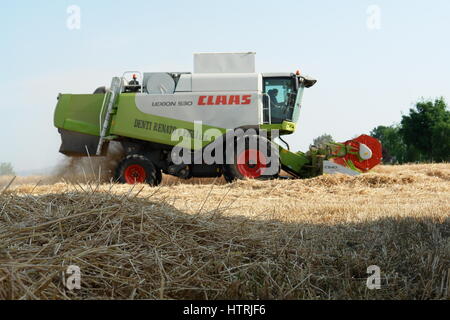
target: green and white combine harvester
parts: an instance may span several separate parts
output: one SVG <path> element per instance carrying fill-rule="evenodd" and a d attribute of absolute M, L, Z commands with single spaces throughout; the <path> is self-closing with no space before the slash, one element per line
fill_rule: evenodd
<path fill-rule="evenodd" d="M 312 146 L 308 152 L 291 152 L 288 145 L 282 147 L 275 141 L 283 141 L 282 136 L 294 133 L 299 116 L 304 89 L 312 87 L 317 81 L 299 73 L 255 73 L 255 53 L 203 53 L 194 55 L 194 72 L 157 72 L 151 73 L 127 72 L 121 77 L 113 78 L 110 88 L 100 87 L 92 94 L 59 94 L 53 122 L 58 129 L 62 139 L 60 152 L 71 157 L 106 156 L 111 141 L 116 141 L 122 145 L 125 155 L 115 171 L 115 180 L 124 183 L 145 183 L 156 185 L 161 183 L 163 173 L 187 179 L 193 177 L 219 177 L 223 175 L 228 182 L 244 178 L 262 179 L 278 178 L 281 169 L 298 178 L 307 178 L 326 173 L 343 173 L 355 175 L 369 170 L 381 162 L 382 147 L 378 140 L 366 135 L 341 143 L 333 143 L 321 148 Z"/>

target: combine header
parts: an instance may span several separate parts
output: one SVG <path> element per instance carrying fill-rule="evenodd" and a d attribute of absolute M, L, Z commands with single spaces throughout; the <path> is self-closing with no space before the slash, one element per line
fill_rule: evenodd
<path fill-rule="evenodd" d="M 194 55 L 194 72 L 155 72 L 151 73 L 127 72 L 120 77 L 113 78 L 110 88 L 100 87 L 92 94 L 59 94 L 53 122 L 59 130 L 62 140 L 60 152 L 68 156 L 105 156 L 111 141 L 120 142 L 126 154 L 114 173 L 116 180 L 123 183 L 146 183 L 157 186 L 162 180 L 162 172 L 183 178 L 224 176 L 227 181 L 248 178 L 260 179 L 277 178 L 281 169 L 298 178 L 305 178 L 327 173 L 343 173 L 355 175 L 369 170 L 381 162 L 381 143 L 367 134 L 343 143 L 333 143 L 321 148 L 311 147 L 307 153 L 293 152 L 277 143 L 283 136 L 294 133 L 298 119 L 304 90 L 313 86 L 317 81 L 299 73 L 255 73 L 255 53 L 211 53 Z"/>

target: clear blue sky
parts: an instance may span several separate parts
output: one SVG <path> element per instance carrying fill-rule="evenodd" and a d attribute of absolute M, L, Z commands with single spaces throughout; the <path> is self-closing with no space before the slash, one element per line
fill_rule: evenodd
<path fill-rule="evenodd" d="M 1 99 L 0 110 L 0 162 L 12 162 L 17 170 L 39 169 L 56 165 L 62 157 L 58 154 L 59 136 L 52 122 L 57 93 L 91 93 L 97 86 L 108 85 L 113 75 L 121 75 L 123 71 L 134 69 L 145 71 L 191 71 L 193 52 L 257 51 L 257 69 L 261 72 L 290 72 L 299 69 L 319 80 L 316 86 L 306 91 L 298 131 L 287 139 L 294 149 L 306 150 L 313 138 L 323 133 L 331 133 L 336 140 L 345 140 L 361 133 L 367 133 L 377 125 L 388 125 L 399 121 L 418 98 L 443 96 L 449 101 L 450 89 L 448 78 L 450 74 L 450 0 L 421 1 L 401 0 L 359 1 L 234 1 L 159 1 L 145 0 L 123 1 L 51 0 L 29 1 L 1 1 L 0 8 L 0 69 L 2 73 L 0 80 Z M 81 8 L 81 30 L 70 30 L 65 26 L 69 15 L 66 10 L 72 4 Z M 367 8 L 376 4 L 381 11 L 379 29 L 373 31 L 367 27 Z"/>

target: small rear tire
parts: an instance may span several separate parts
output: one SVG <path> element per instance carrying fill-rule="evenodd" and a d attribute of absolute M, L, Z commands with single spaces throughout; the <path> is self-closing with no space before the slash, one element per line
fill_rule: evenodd
<path fill-rule="evenodd" d="M 126 157 L 118 166 L 116 171 L 115 180 L 120 183 L 129 184 L 139 184 L 146 183 L 152 186 L 156 186 L 160 184 L 162 179 L 161 175 L 161 171 L 154 166 L 154 165 L 149 159 L 142 155 L 134 154 Z"/>

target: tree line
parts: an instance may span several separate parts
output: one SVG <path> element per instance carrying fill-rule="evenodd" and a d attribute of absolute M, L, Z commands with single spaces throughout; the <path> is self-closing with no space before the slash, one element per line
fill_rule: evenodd
<path fill-rule="evenodd" d="M 400 123 L 394 124 L 390 126 L 378 126 L 371 131 L 370 135 L 380 140 L 383 146 L 383 158 L 385 163 L 429 162 L 450 162 L 450 112 L 443 97 L 432 100 L 427 100 L 423 99 L 417 102 L 414 107 L 410 109 L 408 115 L 403 115 Z"/>
<path fill-rule="evenodd" d="M 383 162 L 386 164 L 399 164 L 411 162 L 450 162 L 450 112 L 443 97 L 435 99 L 427 100 L 423 99 L 419 100 L 409 111 L 408 115 L 403 115 L 400 122 L 389 126 L 379 125 L 371 131 L 370 135 L 380 140 L 383 146 Z M 331 135 L 324 134 L 313 140 L 313 145 L 319 147 L 323 147 L 327 144 L 334 141 Z"/>
<path fill-rule="evenodd" d="M 11 163 L 0 163 L 0 176 L 14 176 L 15 174 L 13 167 Z"/>

